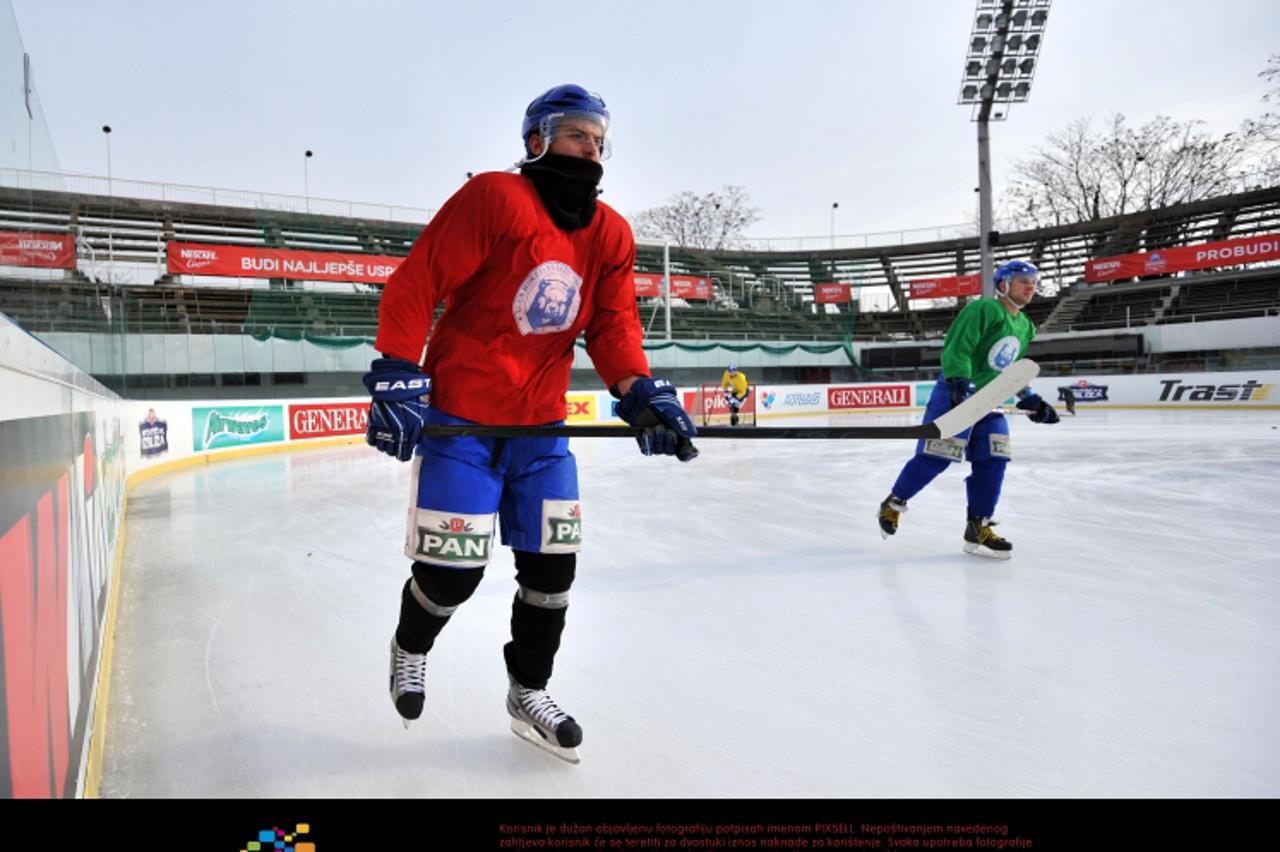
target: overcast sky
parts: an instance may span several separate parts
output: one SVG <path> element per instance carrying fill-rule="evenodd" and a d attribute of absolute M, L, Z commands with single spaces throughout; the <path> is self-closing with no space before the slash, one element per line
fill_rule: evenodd
<path fill-rule="evenodd" d="M 704 193 L 732 183 L 744 186 L 763 218 L 749 230 L 753 237 L 828 235 L 836 201 L 835 232 L 848 235 L 971 221 L 976 197 L 976 126 L 956 99 L 975 4 L 970 0 L 808 0 L 560 3 L 241 0 L 11 0 L 61 166 L 68 172 L 106 174 L 103 124 L 111 124 L 112 173 L 123 178 L 303 194 L 305 149 L 315 150 L 309 167 L 312 196 L 437 208 L 471 172 L 507 168 L 520 154 L 519 124 L 526 103 L 551 85 L 573 81 L 602 94 L 612 112 L 614 157 L 605 164 L 605 201 L 630 216 L 684 190 Z M 1135 125 L 1162 113 L 1180 120 L 1201 119 L 1221 133 L 1264 111 L 1265 84 L 1257 75 L 1280 48 L 1280 15 L 1273 0 L 1055 0 L 1029 102 L 992 126 L 993 174 L 998 195 L 1009 166 L 1074 118 L 1124 113 Z"/>

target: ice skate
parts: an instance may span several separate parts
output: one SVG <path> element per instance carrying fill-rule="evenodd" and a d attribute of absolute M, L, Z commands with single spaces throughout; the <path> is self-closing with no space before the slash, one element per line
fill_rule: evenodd
<path fill-rule="evenodd" d="M 1011 558 L 1012 544 L 993 531 L 992 527 L 996 524 L 994 520 L 969 513 L 964 536 L 965 542 L 963 549 L 966 553 L 989 558 L 1007 560 Z"/>
<path fill-rule="evenodd" d="M 558 707 L 546 691 L 526 688 L 511 678 L 506 704 L 508 713 L 512 717 L 511 728 L 515 734 L 559 758 L 573 764 L 579 763 L 580 759 L 576 748 L 582 741 L 583 735 L 582 730 L 575 720 Z"/>
<path fill-rule="evenodd" d="M 878 515 L 878 519 L 881 531 L 882 538 L 886 539 L 895 534 L 898 528 L 900 515 L 908 510 L 906 502 L 898 498 L 892 493 L 881 503 Z"/>
<path fill-rule="evenodd" d="M 415 654 L 402 650 L 393 634 L 391 645 L 389 689 L 391 698 L 407 730 L 411 722 L 419 718 L 422 712 L 424 703 L 426 654 Z"/>

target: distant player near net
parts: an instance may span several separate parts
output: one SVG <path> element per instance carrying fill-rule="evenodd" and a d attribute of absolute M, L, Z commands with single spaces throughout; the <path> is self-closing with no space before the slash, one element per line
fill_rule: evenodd
<path fill-rule="evenodd" d="M 390 695 L 406 726 L 423 713 L 427 654 L 452 615 L 476 590 L 489 559 L 497 513 L 502 543 L 513 548 L 517 587 L 511 610 L 511 640 L 502 648 L 509 680 L 506 705 L 515 733 L 573 763 L 583 730 L 546 692 L 561 641 L 582 533 L 577 468 L 566 437 L 423 437 L 423 427 L 442 424 L 563 425 L 576 338 L 584 334 L 588 353 L 600 377 L 617 398 L 620 418 L 643 429 L 637 440 L 644 455 L 674 455 L 684 462 L 695 457 L 693 425 L 668 381 L 650 378 L 633 284 L 635 243 L 626 219 L 597 199 L 611 116 L 601 98 L 576 85 L 561 85 L 535 98 L 523 117 L 521 174 L 485 173 L 474 176 L 441 207 L 387 283 L 380 305 L 376 360 L 364 380 L 372 395 L 367 441 L 379 450 L 415 465 L 405 549 L 413 567 L 401 594 L 399 624 L 390 644 Z M 433 311 L 442 300 L 446 307 L 433 332 Z"/>
<path fill-rule="evenodd" d="M 942 371 L 927 403 L 924 419 L 927 423 L 953 408 L 997 376 L 1004 369 L 1024 356 L 1036 329 L 1022 310 L 1033 300 L 1039 279 L 1038 269 L 1026 261 L 1014 260 L 1001 265 L 993 275 L 995 298 L 975 299 L 961 310 L 946 333 L 941 359 Z M 994 515 L 1011 452 L 1008 423 L 1003 413 L 991 412 L 969 429 L 951 438 L 920 440 L 914 457 L 907 462 L 879 509 L 878 522 L 885 539 L 897 532 L 900 517 L 907 509 L 907 502 L 951 464 L 968 459 L 972 471 L 966 479 L 967 511 L 963 550 L 968 553 L 998 559 L 1010 559 L 1013 545 L 993 531 Z M 1053 424 L 1060 420 L 1055 409 L 1027 387 L 1018 393 L 1017 408 L 1029 412 L 1031 422 Z"/>
<path fill-rule="evenodd" d="M 725 402 L 730 411 L 730 426 L 738 426 L 739 418 L 739 411 L 746 402 L 749 385 L 746 374 L 738 369 L 736 363 L 730 363 L 723 375 L 721 385 Z"/>

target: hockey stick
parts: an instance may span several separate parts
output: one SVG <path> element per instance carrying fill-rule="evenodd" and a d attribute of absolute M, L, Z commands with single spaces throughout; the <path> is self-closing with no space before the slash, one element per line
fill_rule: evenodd
<path fill-rule="evenodd" d="M 925 439 L 950 437 L 968 428 L 1029 383 L 1039 373 L 1039 366 L 1028 358 L 1013 363 L 989 383 L 957 406 L 929 423 L 907 426 L 860 426 L 763 428 L 703 427 L 698 429 L 696 438 L 767 439 Z M 431 425 L 422 427 L 424 436 L 529 437 L 637 437 L 644 431 L 640 427 L 608 425 L 604 426 L 572 425 L 554 426 Z"/>

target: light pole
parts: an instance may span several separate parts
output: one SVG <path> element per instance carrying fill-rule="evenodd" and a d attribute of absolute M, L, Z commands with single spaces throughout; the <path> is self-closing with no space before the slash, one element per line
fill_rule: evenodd
<path fill-rule="evenodd" d="M 104 124 L 102 127 L 102 134 L 106 139 L 106 194 L 111 194 L 111 124 Z"/>
<path fill-rule="evenodd" d="M 110 140 L 110 136 L 112 129 L 108 124 L 102 127 L 106 144 L 107 166 L 108 196 L 113 198 Z M 113 230 L 110 217 L 108 220 L 108 260 L 109 276 L 113 276 L 114 272 L 113 245 Z"/>
<path fill-rule="evenodd" d="M 309 200 L 309 161 L 313 154 L 313 150 L 307 149 L 304 155 L 304 194 L 306 211 L 310 213 Z"/>
<path fill-rule="evenodd" d="M 830 234 L 831 248 L 834 249 L 834 228 L 835 212 L 839 206 L 839 202 L 833 202 L 831 206 L 830 219 Z"/>
<path fill-rule="evenodd" d="M 1010 104 L 1027 102 L 1036 66 L 1051 0 L 978 0 L 966 60 L 959 103 L 972 106 L 972 119 L 978 123 L 980 249 L 982 288 L 983 296 L 993 296 L 993 264 L 991 248 L 992 222 L 991 184 L 988 121 L 1006 119 Z M 993 112 L 994 104 L 1003 104 L 1001 111 Z"/>

